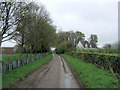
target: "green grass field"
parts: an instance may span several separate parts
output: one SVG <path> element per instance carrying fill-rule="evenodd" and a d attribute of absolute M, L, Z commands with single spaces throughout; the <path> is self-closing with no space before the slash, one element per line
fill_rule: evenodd
<path fill-rule="evenodd" d="M 65 60 L 69 63 L 72 68 L 76 73 L 76 74 L 81 81 L 85 84 L 87 88 L 117 88 L 118 86 L 118 79 L 113 76 L 112 75 L 112 74 L 107 71 L 103 69 L 98 69 L 95 65 L 88 63 L 86 63 L 79 59 L 75 58 L 72 57 L 66 54 L 61 54 L 62 57 L 66 59 Z"/>
<path fill-rule="evenodd" d="M 28 64 L 24 66 L 18 68 L 11 71 L 6 74 L 2 74 L 2 86 L 3 88 L 7 88 L 11 85 L 14 85 L 16 82 L 17 81 L 20 79 L 21 79 L 25 78 L 23 77 L 29 74 L 31 72 L 38 68 L 44 64 L 53 57 L 51 56 L 53 55 L 49 55 L 47 56 L 46 56 L 41 59 Z"/>
<path fill-rule="evenodd" d="M 2 60 L 5 64 L 5 62 L 8 62 L 8 57 L 9 59 L 10 62 L 21 59 L 24 60 L 28 58 L 36 56 L 33 54 L 22 54 L 22 57 L 21 54 L 9 54 L 7 55 L 2 55 L 1 58 L 2 56 Z M 27 55 L 28 55 L 28 56 L 27 57 Z"/>

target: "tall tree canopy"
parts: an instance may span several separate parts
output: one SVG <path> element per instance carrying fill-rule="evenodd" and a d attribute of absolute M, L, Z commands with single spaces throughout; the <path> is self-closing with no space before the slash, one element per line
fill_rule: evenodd
<path fill-rule="evenodd" d="M 1 28 L 0 32 L 1 38 L 0 44 L 4 41 L 11 39 L 15 40 L 18 46 L 22 53 L 31 52 L 31 53 L 38 52 L 47 52 L 51 49 L 49 48 L 54 45 L 57 37 L 56 32 L 56 27 L 52 24 L 52 20 L 50 18 L 49 14 L 46 10 L 44 6 L 41 4 L 39 5 L 33 2 L 29 3 L 17 2 L 1 2 L 0 5 L 0 19 L 2 23 L 0 28 Z M 4 39 L 5 38 L 7 39 Z"/>
<path fill-rule="evenodd" d="M 17 41 L 18 45 L 20 45 L 21 46 L 23 51 L 21 52 L 33 52 L 31 53 L 40 52 L 47 52 L 51 49 L 49 48 L 55 44 L 54 40 L 56 39 L 56 36 L 57 38 L 55 26 L 52 25 L 52 21 L 49 16 L 49 14 L 46 10 L 44 6 L 41 4 L 42 5 L 38 5 L 35 3 L 29 3 L 26 7 L 25 12 L 28 12 L 26 13 L 25 14 L 21 16 L 21 20 L 19 24 L 16 29 L 18 31 L 12 36 L 15 41 Z"/>
<path fill-rule="evenodd" d="M 58 43 L 60 43 L 66 41 L 73 41 L 75 48 L 76 46 L 79 42 L 80 40 L 84 40 L 85 38 L 85 37 L 84 33 L 83 33 L 79 31 L 74 32 L 72 31 L 68 32 L 64 32 L 60 31 L 62 32 L 58 32 Z"/>
<path fill-rule="evenodd" d="M 6 41 L 10 39 L 9 36 L 11 36 L 15 31 L 15 25 L 17 25 L 19 21 L 19 17 L 15 16 L 18 15 L 16 14 L 20 12 L 21 14 L 20 10 L 22 5 L 23 7 L 24 3 L 25 2 L 0 2 L 0 47 L 2 43 L 2 42 Z"/>
<path fill-rule="evenodd" d="M 89 40 L 90 43 L 92 43 L 92 42 L 96 44 L 97 44 L 98 40 L 98 38 L 96 34 L 91 34 Z"/>

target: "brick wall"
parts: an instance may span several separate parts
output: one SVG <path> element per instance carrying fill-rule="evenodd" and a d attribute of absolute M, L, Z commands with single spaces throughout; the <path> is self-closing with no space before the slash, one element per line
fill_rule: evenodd
<path fill-rule="evenodd" d="M 14 47 L 2 47 L 2 54 L 14 54 L 15 52 L 14 51 Z"/>

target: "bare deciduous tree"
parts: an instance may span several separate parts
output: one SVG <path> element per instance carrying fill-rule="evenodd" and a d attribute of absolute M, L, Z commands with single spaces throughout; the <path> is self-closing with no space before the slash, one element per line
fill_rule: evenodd
<path fill-rule="evenodd" d="M 21 5 L 24 3 L 20 2 L 19 3 L 17 2 L 0 2 L 0 45 L 1 47 L 2 42 L 6 41 L 10 39 L 9 36 L 11 36 L 15 31 L 15 27 L 18 23 L 19 21 L 19 17 L 18 17 L 15 15 L 21 12 L 19 12 L 21 7 Z"/>

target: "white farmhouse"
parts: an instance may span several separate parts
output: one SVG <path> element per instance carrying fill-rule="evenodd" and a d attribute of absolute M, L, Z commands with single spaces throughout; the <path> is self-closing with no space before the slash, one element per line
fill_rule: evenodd
<path fill-rule="evenodd" d="M 78 50 L 81 49 L 96 48 L 97 48 L 96 44 L 94 42 L 90 42 L 90 44 L 88 41 L 84 41 L 83 40 L 79 41 L 79 42 L 76 47 Z"/>

